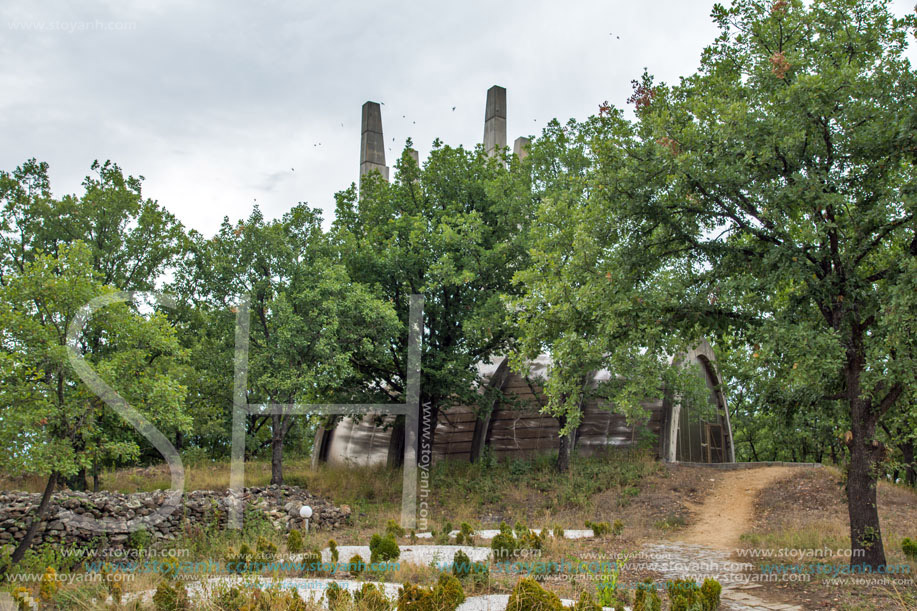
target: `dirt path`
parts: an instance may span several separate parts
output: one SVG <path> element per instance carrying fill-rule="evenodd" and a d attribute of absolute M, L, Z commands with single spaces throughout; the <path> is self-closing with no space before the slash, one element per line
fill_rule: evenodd
<path fill-rule="evenodd" d="M 754 513 L 754 500 L 759 491 L 777 479 L 790 474 L 793 468 L 773 466 L 729 471 L 711 471 L 711 477 L 717 480 L 715 487 L 704 503 L 690 507 L 696 515 L 696 521 L 680 534 L 678 539 L 683 542 L 732 551 L 738 545 L 740 536 L 751 529 Z"/>

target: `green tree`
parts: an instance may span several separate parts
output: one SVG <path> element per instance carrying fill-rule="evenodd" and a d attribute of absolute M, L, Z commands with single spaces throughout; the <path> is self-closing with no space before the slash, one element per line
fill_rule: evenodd
<path fill-rule="evenodd" d="M 398 162 L 396 179 L 390 184 L 374 173 L 362 179 L 360 195 L 354 187 L 337 194 L 337 213 L 332 232 L 335 244 L 351 278 L 369 287 L 378 298 L 392 304 L 399 318 L 400 330 L 389 337 L 387 349 L 376 358 L 355 364 L 371 383 L 394 400 L 403 400 L 409 300 L 411 293 L 424 295 L 424 333 L 422 348 L 420 435 L 420 461 L 429 461 L 440 411 L 456 404 L 475 405 L 478 376 L 475 366 L 506 349 L 508 337 L 500 295 L 513 290 L 509 279 L 525 260 L 524 228 L 527 223 L 524 194 L 527 187 L 523 177 L 506 166 L 502 157 L 487 157 L 480 148 L 473 151 L 445 146 L 436 141 L 427 161 L 420 168 L 406 149 Z M 389 459 L 392 465 L 400 464 L 404 445 L 403 418 L 399 417 L 392 435 Z"/>
<path fill-rule="evenodd" d="M 696 326 L 674 327 L 660 324 L 682 304 L 672 302 L 670 273 L 659 256 L 654 267 L 628 267 L 629 251 L 620 245 L 629 232 L 606 207 L 603 179 L 597 165 L 600 153 L 622 150 L 633 133 L 617 112 L 614 119 L 594 118 L 582 123 L 571 121 L 562 126 L 554 120 L 531 146 L 526 162 L 532 177 L 532 195 L 536 212 L 528 232 L 529 264 L 512 278 L 519 294 L 509 300 L 508 322 L 513 326 L 513 367 L 524 372 L 527 363 L 544 352 L 552 359 L 542 381 L 546 402 L 540 410 L 556 418 L 561 426 L 557 470 L 568 470 L 584 401 L 590 394 L 622 415 L 635 430 L 649 418 L 643 401 L 667 393 L 678 394 L 683 402 L 702 402 L 709 393 L 694 369 L 675 366 L 671 357 L 697 341 Z M 648 198 L 652 195 L 651 184 L 621 172 L 615 178 L 618 188 L 626 187 L 631 196 Z M 609 380 L 592 389 L 593 375 L 603 368 L 615 373 Z"/>
<path fill-rule="evenodd" d="M 102 284 L 121 290 L 151 290 L 184 250 L 185 238 L 182 227 L 173 216 L 154 201 L 143 198 L 141 189 L 142 179 L 124 175 L 118 166 L 110 162 L 91 164 L 92 173 L 83 180 L 83 193 L 57 199 L 52 195 L 48 175 L 48 164 L 31 159 L 11 172 L 0 172 L 0 284 L 11 274 L 21 274 L 28 264 L 44 254 L 56 254 L 60 246 L 82 241 L 89 250 L 91 266 Z M 77 489 L 85 489 L 87 473 L 91 470 L 97 488 L 102 462 L 95 462 L 90 466 L 69 477 L 67 483 Z M 99 427 L 113 427 L 128 437 L 137 434 L 116 416 L 97 423 Z M 102 348 L 101 338 L 95 337 L 88 342 L 92 350 Z M 154 456 L 155 450 L 144 444 L 148 459 Z M 180 444 L 182 431 L 170 431 Z M 116 431 L 110 430 L 104 436 L 114 436 Z"/>
<path fill-rule="evenodd" d="M 99 455 L 135 461 L 141 450 L 136 437 L 117 434 L 124 429 L 103 425 L 112 415 L 108 406 L 79 380 L 68 355 L 68 329 L 81 309 L 94 298 L 115 292 L 101 283 L 92 265 L 92 250 L 80 242 L 70 245 L 60 245 L 57 255 L 41 254 L 24 264 L 22 271 L 7 275 L 0 291 L 0 441 L 6 450 L 0 458 L 4 473 L 44 475 L 49 478 L 32 524 L 12 555 L 12 563 L 18 562 L 32 541 L 58 481 L 86 469 Z M 174 330 L 162 314 L 141 315 L 127 304 L 121 303 L 104 307 L 90 318 L 85 334 L 72 347 L 141 414 L 157 427 L 184 429 L 189 423 L 184 411 L 185 388 L 176 382 L 186 354 L 181 350 Z M 101 345 L 91 346 L 89 340 L 101 337 Z"/>
<path fill-rule="evenodd" d="M 917 242 L 915 235 L 915 74 L 904 54 L 916 17 L 894 18 L 883 0 L 822 0 L 805 5 L 799 0 L 779 0 L 771 4 L 738 0 L 728 9 L 717 4 L 712 14 L 722 33 L 704 52 L 698 72 L 674 86 L 654 84 L 648 75 L 636 86 L 637 134 L 625 151 L 609 150 L 600 155 L 609 209 L 628 230 L 629 266 L 657 265 L 659 257 L 682 269 L 680 298 L 687 304 L 710 304 L 700 323 L 713 329 L 727 326 L 778 379 L 819 392 L 819 400 L 842 402 L 851 427 L 845 438 L 850 457 L 846 483 L 854 563 L 877 567 L 885 563 L 876 499 L 876 475 L 885 450 L 876 435 L 879 423 L 914 386 L 913 317 L 917 302 L 913 288 Z M 633 197 L 616 179 L 632 173 L 655 185 L 653 198 Z"/>
<path fill-rule="evenodd" d="M 397 327 L 392 308 L 386 303 L 373 297 L 361 284 L 351 282 L 343 265 L 336 262 L 327 236 L 323 233 L 319 212 L 299 204 L 278 220 L 266 221 L 257 207 L 248 218 L 233 225 L 226 219 L 213 239 L 193 236 L 194 247 L 188 264 L 180 269 L 175 287 L 199 311 L 183 318 L 189 329 L 201 330 L 200 341 L 193 341 L 192 353 L 204 356 L 201 376 L 207 387 L 194 397 L 213 419 L 213 399 L 222 398 L 224 403 L 215 407 L 230 419 L 235 318 L 233 312 L 242 299 L 250 299 L 251 324 L 248 380 L 249 404 L 281 404 L 347 401 L 360 376 L 353 363 L 386 349 L 388 336 Z M 271 448 L 272 484 L 283 484 L 283 444 L 298 417 L 291 414 L 252 415 L 247 426 L 253 452 L 268 444 Z M 270 425 L 270 436 L 260 443 L 257 436 L 266 424 Z"/>

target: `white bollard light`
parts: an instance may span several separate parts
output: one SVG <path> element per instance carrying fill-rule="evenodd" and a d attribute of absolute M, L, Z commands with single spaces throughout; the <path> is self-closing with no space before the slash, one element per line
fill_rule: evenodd
<path fill-rule="evenodd" d="M 308 532 L 309 528 L 309 520 L 313 514 L 313 509 L 309 506 L 305 505 L 300 508 L 300 515 L 305 521 L 305 531 Z"/>

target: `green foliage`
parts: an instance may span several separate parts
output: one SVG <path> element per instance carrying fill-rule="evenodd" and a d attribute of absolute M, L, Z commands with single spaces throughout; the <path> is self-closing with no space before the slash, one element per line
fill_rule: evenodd
<path fill-rule="evenodd" d="M 633 611 L 662 611 L 661 601 L 656 584 L 650 579 L 648 579 L 637 585 L 634 595 L 634 600 Z"/>
<path fill-rule="evenodd" d="M 587 520 L 585 523 L 585 528 L 593 530 L 593 537 L 602 537 L 606 535 L 610 532 L 610 526 L 608 522 L 592 522 Z"/>
<path fill-rule="evenodd" d="M 404 528 L 399 525 L 394 519 L 389 519 L 386 526 L 385 532 L 389 535 L 396 538 L 402 537 L 406 534 Z"/>
<path fill-rule="evenodd" d="M 464 592 L 458 579 L 452 575 L 441 573 L 436 584 L 431 588 L 426 588 L 414 584 L 406 583 L 399 591 L 397 607 L 398 611 L 454 611 L 465 599 Z"/>
<path fill-rule="evenodd" d="M 377 533 L 372 536 L 369 545 L 371 553 L 370 563 L 376 563 L 398 559 L 400 555 L 400 549 L 394 537 L 389 534 L 384 536 Z"/>
<path fill-rule="evenodd" d="M 128 544 L 130 548 L 140 550 L 147 549 L 152 541 L 152 537 L 148 530 L 141 528 L 130 533 L 128 537 Z"/>
<path fill-rule="evenodd" d="M 340 611 L 349 607 L 353 601 L 350 591 L 342 587 L 337 583 L 332 581 L 327 586 L 325 590 L 325 599 L 329 611 Z"/>
<path fill-rule="evenodd" d="M 339 554 L 336 541 L 334 539 L 330 539 L 327 544 L 329 548 L 330 553 L 332 562 L 337 563 L 339 560 Z"/>
<path fill-rule="evenodd" d="M 552 592 L 546 590 L 532 578 L 523 578 L 516 584 L 511 592 L 506 609 L 506 611 L 562 611 L 563 607 L 558 596 Z"/>
<path fill-rule="evenodd" d="M 323 563 L 321 552 L 314 548 L 313 549 L 305 553 L 302 560 L 305 572 L 314 574 L 319 572 Z"/>
<path fill-rule="evenodd" d="M 160 582 L 152 598 L 154 607 L 158 611 L 186 611 L 190 610 L 191 606 L 186 587 L 181 581 L 167 581 Z"/>
<path fill-rule="evenodd" d="M 719 608 L 722 589 L 721 585 L 717 580 L 710 578 L 706 578 L 701 586 L 700 595 L 703 611 L 714 611 Z"/>
<path fill-rule="evenodd" d="M 365 563 L 363 559 L 360 555 L 355 555 L 350 558 L 348 565 L 348 570 L 353 574 L 357 575 L 361 573 L 365 570 Z"/>
<path fill-rule="evenodd" d="M 559 539 L 563 539 L 565 535 L 563 527 L 559 525 L 555 524 L 552 530 L 552 534 L 555 538 Z"/>
<path fill-rule="evenodd" d="M 719 608 L 720 604 L 721 585 L 714 579 L 706 578 L 701 586 L 691 580 L 677 580 L 666 582 L 666 589 L 670 602 L 670 610 L 675 611 L 714 611 Z"/>
<path fill-rule="evenodd" d="M 452 565 L 452 574 L 459 578 L 467 577 L 471 572 L 472 567 L 470 559 L 462 550 L 457 550 L 454 555 Z"/>
<path fill-rule="evenodd" d="M 363 583 L 361 588 L 353 593 L 353 598 L 356 605 L 363 611 L 388 611 L 392 608 L 392 603 L 385 595 L 381 587 L 375 584 L 367 583 Z"/>
<path fill-rule="evenodd" d="M 303 550 L 303 539 L 302 534 L 299 530 L 294 528 L 289 533 L 287 539 L 287 549 L 290 553 L 295 554 L 301 553 Z"/>
<path fill-rule="evenodd" d="M 627 591 L 621 587 L 620 580 L 620 576 L 625 560 L 620 563 L 616 563 L 610 571 L 598 575 L 596 586 L 597 598 L 599 605 L 603 607 L 610 607 L 618 611 L 623 611 L 625 605 L 629 603 Z"/>
<path fill-rule="evenodd" d="M 906 557 L 913 560 L 917 560 L 917 541 L 911 539 L 905 536 L 901 543 L 901 548 Z"/>

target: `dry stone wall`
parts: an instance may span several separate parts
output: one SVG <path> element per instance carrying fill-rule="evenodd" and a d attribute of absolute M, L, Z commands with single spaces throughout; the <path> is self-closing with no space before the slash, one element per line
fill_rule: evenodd
<path fill-rule="evenodd" d="M 54 495 L 33 545 L 43 542 L 84 545 L 99 541 L 102 534 L 74 525 L 74 520 L 63 519 L 66 514 L 112 520 L 117 526 L 103 537 L 111 547 L 126 547 L 133 542 L 125 524 L 129 520 L 150 515 L 166 501 L 168 491 L 128 494 L 105 492 L 90 493 L 73 491 L 62 491 Z M 245 488 L 242 496 L 247 517 L 254 512 L 262 513 L 278 529 L 287 530 L 304 526 L 298 512 L 303 505 L 312 506 L 313 512 L 309 528 L 332 530 L 350 521 L 351 510 L 346 504 L 339 507 L 300 488 L 288 486 Z M 228 491 L 198 490 L 183 494 L 181 502 L 171 515 L 146 529 L 152 542 L 179 538 L 189 530 L 211 527 L 225 528 L 228 514 Z M 14 544 L 24 536 L 30 525 L 40 500 L 40 494 L 4 490 L 0 495 L 0 546 Z"/>

